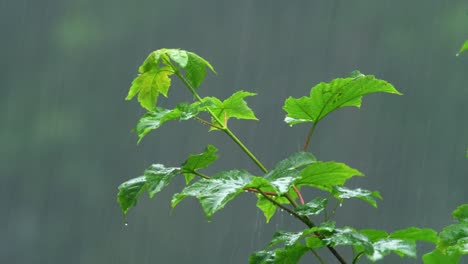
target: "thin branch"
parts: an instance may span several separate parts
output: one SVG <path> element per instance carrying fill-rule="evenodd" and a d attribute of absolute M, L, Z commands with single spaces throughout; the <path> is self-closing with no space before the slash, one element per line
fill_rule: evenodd
<path fill-rule="evenodd" d="M 201 122 L 201 123 L 215 128 L 218 129 L 222 130 L 223 128 L 212 123 L 208 121 L 203 119 L 196 116 L 194 117 L 197 121 Z"/>
<path fill-rule="evenodd" d="M 357 262 L 360 258 L 361 257 L 364 255 L 364 252 L 359 252 L 354 258 L 352 262 L 352 264 L 356 264 Z"/>

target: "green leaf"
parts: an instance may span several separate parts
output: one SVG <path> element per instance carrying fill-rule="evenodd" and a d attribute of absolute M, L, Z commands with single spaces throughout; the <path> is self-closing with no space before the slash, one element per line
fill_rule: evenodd
<path fill-rule="evenodd" d="M 285 122 L 292 126 L 299 123 L 310 122 L 318 122 L 331 112 L 337 109 L 348 106 L 354 106 L 360 108 L 362 96 L 373 93 L 382 92 L 402 95 L 392 85 L 385 81 L 377 79 L 371 75 L 364 75 L 354 73 L 352 78 L 338 78 L 333 80 L 329 83 L 320 83 L 311 89 L 310 96 L 306 96 L 299 98 L 288 97 L 283 108 L 287 113 Z"/>
<path fill-rule="evenodd" d="M 363 230 L 359 230 L 359 232 L 367 237 L 368 237 L 371 242 L 375 242 L 383 238 L 387 238 L 388 237 L 388 233 L 384 231 L 380 230 L 369 229 L 365 229 Z"/>
<path fill-rule="evenodd" d="M 301 244 L 295 244 L 295 245 L 277 249 L 273 251 L 262 251 L 254 252 L 249 258 L 249 264 L 297 264 L 304 253 L 308 251 L 307 247 Z"/>
<path fill-rule="evenodd" d="M 402 257 L 405 256 L 416 258 L 416 244 L 414 241 L 410 241 L 398 239 L 386 238 L 387 239 L 382 239 L 374 243 L 373 242 L 374 254 L 368 254 L 369 260 L 376 261 L 381 259 L 389 253 L 393 252 L 397 254 Z"/>
<path fill-rule="evenodd" d="M 182 121 L 190 119 L 198 115 L 199 112 L 204 110 L 209 105 L 205 103 L 206 104 L 201 104 L 198 102 L 190 104 L 184 103 L 178 104 L 173 110 L 165 109 L 160 107 L 156 107 L 153 111 L 150 111 L 143 115 L 138 122 L 135 128 L 136 133 L 137 133 L 139 138 L 138 143 L 151 131 L 157 129 L 165 123 L 172 120 L 178 120 Z"/>
<path fill-rule="evenodd" d="M 445 252 L 445 253 L 437 249 L 433 251 L 424 255 L 423 258 L 424 264 L 458 264 L 461 257 L 461 254 L 457 251 Z"/>
<path fill-rule="evenodd" d="M 468 40 L 466 40 L 462 46 L 459 51 L 456 55 L 457 56 L 458 56 L 463 52 L 467 50 L 468 50 Z"/>
<path fill-rule="evenodd" d="M 346 180 L 354 176 L 363 176 L 363 174 L 357 170 L 349 167 L 345 164 L 331 161 L 329 162 L 316 162 L 310 165 L 301 171 L 301 177 L 294 181 L 294 185 L 299 186 L 310 186 L 314 187 L 328 191 L 331 191 L 333 186 L 340 186 L 344 184 Z"/>
<path fill-rule="evenodd" d="M 139 71 L 140 73 L 144 73 L 149 71 L 158 69 L 160 64 L 161 56 L 165 54 L 165 53 L 169 50 L 164 48 L 162 49 L 161 49 L 151 52 L 145 60 L 143 64 L 139 67 Z"/>
<path fill-rule="evenodd" d="M 325 198 L 318 197 L 305 204 L 295 208 L 295 210 L 299 215 L 303 216 L 316 215 L 323 211 L 325 208 L 327 204 L 328 200 Z"/>
<path fill-rule="evenodd" d="M 259 194 L 258 196 L 257 194 L 258 200 L 256 206 L 263 212 L 266 219 L 266 221 L 268 224 L 271 218 L 275 213 L 277 209 L 277 206 L 263 196 Z M 281 204 L 289 204 L 289 202 L 286 198 L 278 196 L 274 196 L 276 197 L 271 197 L 272 199 Z"/>
<path fill-rule="evenodd" d="M 326 246 L 326 242 L 322 240 L 316 236 L 305 237 L 306 245 L 307 247 L 311 249 L 314 249 L 324 247 Z"/>
<path fill-rule="evenodd" d="M 146 178 L 143 176 L 141 176 L 136 178 L 129 180 L 123 183 L 118 187 L 118 191 L 117 200 L 120 205 L 122 211 L 125 215 L 130 208 L 136 205 L 138 197 L 147 189 L 146 182 Z"/>
<path fill-rule="evenodd" d="M 186 77 L 187 79 L 194 88 L 197 88 L 203 81 L 206 75 L 206 67 L 208 67 L 212 72 L 216 73 L 214 69 L 209 62 L 205 60 L 196 54 L 191 52 L 187 52 L 188 56 L 188 62 L 185 68 Z"/>
<path fill-rule="evenodd" d="M 148 191 L 150 198 L 153 198 L 155 194 L 159 192 L 170 183 L 171 180 L 177 175 L 181 173 L 181 169 L 177 167 L 166 167 L 161 164 L 152 164 L 149 168 L 145 170 L 144 174 L 146 178 L 146 183 Z"/>
<path fill-rule="evenodd" d="M 160 93 L 167 97 L 167 95 L 171 82 L 170 76 L 175 72 L 169 67 L 163 67 L 147 71 L 141 74 L 136 78 L 134 80 L 127 96 L 125 99 L 130 101 L 138 92 L 138 100 L 142 107 L 150 111 L 154 110 Z"/>
<path fill-rule="evenodd" d="M 271 247 L 279 244 L 284 243 L 285 246 L 290 246 L 296 244 L 303 234 L 303 231 L 299 232 L 291 232 L 281 231 L 277 231 L 274 235 L 271 242 L 270 243 L 269 247 Z"/>
<path fill-rule="evenodd" d="M 411 241 L 416 241 L 416 240 L 428 242 L 436 244 L 438 239 L 436 231 L 431 229 L 423 229 L 415 227 L 409 227 L 409 228 L 402 230 L 400 230 L 396 231 L 389 235 L 389 238 L 399 239 Z"/>
<path fill-rule="evenodd" d="M 264 179 L 268 180 L 275 189 L 275 192 L 282 194 L 286 193 L 291 188 L 294 181 L 295 180 L 300 177 L 300 173 L 297 169 L 304 166 L 309 165 L 316 162 L 316 158 L 310 153 L 306 152 L 299 152 L 293 154 L 286 159 L 281 161 L 270 171 L 264 175 Z"/>
<path fill-rule="evenodd" d="M 334 187 L 332 192 L 335 197 L 339 199 L 342 199 L 357 198 L 367 202 L 373 206 L 373 207 L 377 208 L 376 198 L 381 199 L 382 199 L 380 193 L 376 191 L 372 192 L 364 189 L 359 188 L 357 189 L 350 189 L 343 187 L 336 186 L 338 187 Z"/>
<path fill-rule="evenodd" d="M 186 184 L 190 183 L 192 179 L 196 176 L 195 172 L 199 169 L 205 168 L 218 159 L 218 155 L 216 153 L 218 149 L 212 145 L 208 145 L 205 149 L 203 153 L 192 155 L 189 156 L 187 160 L 183 163 L 182 168 L 182 172 L 186 179 Z"/>
<path fill-rule="evenodd" d="M 324 239 L 324 241 L 334 247 L 341 245 L 347 245 L 362 248 L 366 254 L 371 255 L 375 252 L 372 244 L 368 238 L 362 234 L 351 228 L 345 227 L 346 228 L 335 229 L 335 233 L 331 236 Z"/>
<path fill-rule="evenodd" d="M 439 242 L 437 248 L 442 250 L 446 250 L 454 247 L 462 251 L 464 250 L 464 247 L 468 248 L 468 222 L 462 222 L 456 224 L 450 225 L 446 227 L 440 232 L 439 237 Z"/>
<path fill-rule="evenodd" d="M 213 214 L 224 207 L 228 202 L 244 191 L 244 187 L 252 181 L 252 175 L 243 170 L 233 170 L 219 173 L 209 179 L 202 179 L 185 188 L 181 192 L 174 195 L 172 201 L 172 209 L 181 201 L 188 196 L 196 197 L 200 202 L 203 209 L 208 220 L 210 220 Z"/>
<path fill-rule="evenodd" d="M 168 49 L 166 52 L 166 53 L 172 61 L 176 62 L 181 68 L 185 68 L 186 67 L 189 60 L 189 57 L 186 51 L 185 50 L 175 49 Z"/>
<path fill-rule="evenodd" d="M 452 216 L 460 222 L 468 222 L 468 204 L 464 204 L 457 207 L 457 209 L 452 212 Z"/>
<path fill-rule="evenodd" d="M 247 97 L 257 95 L 254 93 L 248 92 L 240 90 L 242 91 L 238 91 L 222 102 L 218 98 L 214 97 L 206 97 L 202 99 L 205 102 L 210 102 L 214 105 L 210 107 L 210 108 L 213 113 L 220 119 L 223 124 L 217 124 L 222 126 L 231 118 L 243 119 L 258 120 L 255 115 L 253 111 L 249 108 L 244 98 Z"/>

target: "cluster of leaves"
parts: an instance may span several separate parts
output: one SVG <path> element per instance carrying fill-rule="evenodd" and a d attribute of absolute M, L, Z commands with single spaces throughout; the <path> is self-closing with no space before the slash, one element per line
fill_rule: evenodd
<path fill-rule="evenodd" d="M 256 120 L 257 118 L 244 99 L 256 94 L 240 90 L 224 100 L 213 97 L 200 97 L 196 89 L 205 78 L 207 68 L 215 72 L 211 64 L 194 53 L 177 49 L 162 49 L 151 53 L 139 69 L 140 74 L 133 82 L 127 97 L 128 101 L 138 94 L 138 101 L 148 112 L 141 117 L 135 129 L 140 141 L 151 131 L 172 120 L 183 120 L 195 119 L 215 130 L 224 132 L 263 170 L 259 176 L 244 170 L 222 171 L 211 176 L 199 171 L 216 161 L 218 149 L 209 144 L 202 153 L 190 155 L 177 167 L 167 167 L 161 164 L 154 164 L 145 170 L 142 176 L 126 181 L 120 185 L 117 199 L 125 215 L 137 202 L 139 196 L 146 191 L 152 199 L 178 175 L 185 176 L 186 187 L 172 197 L 172 209 L 188 196 L 198 199 L 208 220 L 234 198 L 246 192 L 253 193 L 257 198 L 257 207 L 264 213 L 267 223 L 279 208 L 286 211 L 308 227 L 298 232 L 277 231 L 267 250 L 256 252 L 249 258 L 249 263 L 297 263 L 303 254 L 310 250 L 322 264 L 324 262 L 315 250 L 327 247 L 341 263 L 345 263 L 344 259 L 334 248 L 340 246 L 352 246 L 354 250 L 353 263 L 357 262 L 361 256 L 367 256 L 371 261 L 376 261 L 393 252 L 401 256 L 416 257 L 416 240 L 437 244 L 436 250 L 424 256 L 424 261 L 429 264 L 443 257 L 458 260 L 467 250 L 467 207 L 461 207 L 453 214 L 460 222 L 448 227 L 438 236 L 435 230 L 412 227 L 390 233 L 379 230 L 357 230 L 350 227 L 336 227 L 334 222 L 330 220 L 338 206 L 346 199 L 358 198 L 377 208 L 377 200 L 382 198 L 378 192 L 361 189 L 351 189 L 344 186 L 347 180 L 356 176 L 364 176 L 361 172 L 343 163 L 332 161 L 320 161 L 311 153 L 306 151 L 307 143 L 303 151 L 292 154 L 276 164 L 273 169 L 267 170 L 261 163 L 228 127 L 228 120 L 232 118 Z M 311 89 L 310 95 L 299 98 L 288 97 L 283 108 L 286 112 L 285 122 L 291 126 L 303 123 L 313 123 L 308 138 L 308 142 L 317 124 L 331 112 L 346 106 L 360 107 L 364 95 L 380 92 L 401 95 L 389 82 L 355 71 L 348 77 L 335 79 L 327 83 L 320 83 Z M 190 103 L 186 102 L 180 103 L 170 110 L 156 105 L 159 94 L 168 95 L 172 75 L 177 75 L 197 100 Z M 300 193 L 300 188 L 315 188 L 325 193 L 327 197 L 317 197 L 306 203 Z M 318 214 L 325 214 L 324 221 L 317 225 L 313 220 Z M 332 199 L 336 206 L 331 210 L 326 210 Z M 209 118 L 203 118 L 201 114 L 208 114 Z"/>

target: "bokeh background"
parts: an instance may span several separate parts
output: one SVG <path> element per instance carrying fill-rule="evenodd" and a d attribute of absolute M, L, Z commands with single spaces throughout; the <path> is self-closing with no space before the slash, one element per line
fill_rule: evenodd
<path fill-rule="evenodd" d="M 390 231 L 414 225 L 439 229 L 452 222 L 451 211 L 459 204 L 468 202 L 468 160 L 464 157 L 468 142 L 468 55 L 456 57 L 456 52 L 468 35 L 468 2 L 464 0 L 377 1 L 373 0 L 282 1 L 252 0 L 224 1 L 205 0 L 201 1 L 41 0 L 0 0 L 0 7 L 0 224 L 0 263 L 246 263 L 251 251 L 264 249 L 275 229 L 298 230 L 303 226 L 287 215 L 279 212 L 268 225 L 256 207 L 253 194 L 241 195 L 207 223 L 197 200 L 187 199 L 170 214 L 170 197 L 184 186 L 181 178 L 151 200 L 144 196 L 128 216 L 129 225 L 125 226 L 116 199 L 117 186 L 125 180 L 138 176 L 153 162 L 177 167 L 190 153 L 200 153 L 208 143 L 219 147 L 221 157 L 206 173 L 242 167 L 255 174 L 261 173 L 225 135 L 208 130 L 195 121 L 170 123 L 149 135 L 137 146 L 137 137 L 131 130 L 143 112 L 136 101 L 125 102 L 124 98 L 139 66 L 151 51 L 164 47 L 191 50 L 208 59 L 220 74 L 209 75 L 199 92 L 204 96 L 212 95 L 224 98 L 240 89 L 260 94 L 247 100 L 261 121 L 231 121 L 232 129 L 269 168 L 301 147 L 309 126 L 300 125 L 290 128 L 283 121 L 282 105 L 287 96 L 305 96 L 316 83 L 343 76 L 356 69 L 392 82 L 405 96 L 378 94 L 365 97 L 362 109 L 344 109 L 332 114 L 319 125 L 310 148 L 319 159 L 345 162 L 365 173 L 366 177 L 350 181 L 349 186 L 381 191 L 384 198 L 377 211 L 361 201 L 346 201 L 335 217 L 339 225 L 349 225 L 359 228 L 380 228 Z M 169 99 L 161 99 L 160 104 L 167 107 L 192 99 L 180 82 L 174 81 Z M 420 259 L 403 259 L 393 256 L 380 263 L 421 263 Z M 314 259 L 307 255 L 302 263 L 314 263 Z M 419 249 L 427 252 L 432 247 L 422 244 Z M 306 198 L 312 199 L 314 194 L 305 191 Z"/>

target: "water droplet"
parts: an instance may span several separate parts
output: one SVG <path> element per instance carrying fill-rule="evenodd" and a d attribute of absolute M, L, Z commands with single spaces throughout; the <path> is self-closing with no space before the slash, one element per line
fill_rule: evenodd
<path fill-rule="evenodd" d="M 284 212 L 284 209 L 280 209 L 281 212 Z"/>
<path fill-rule="evenodd" d="M 127 226 L 128 226 L 128 222 L 125 222 L 124 225 Z"/>
<path fill-rule="evenodd" d="M 339 207 L 342 207 L 342 203 L 341 204 L 340 202 Z"/>

